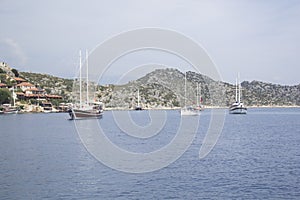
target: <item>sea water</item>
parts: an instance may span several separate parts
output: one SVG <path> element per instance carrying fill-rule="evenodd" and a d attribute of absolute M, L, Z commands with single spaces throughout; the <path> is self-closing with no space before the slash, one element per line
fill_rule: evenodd
<path fill-rule="evenodd" d="M 0 199 L 300 199 L 300 108 L 254 108 L 248 110 L 248 115 L 231 115 L 226 112 L 224 126 L 217 142 L 212 151 L 204 159 L 199 159 L 199 151 L 209 126 L 212 111 L 208 109 L 202 112 L 199 118 L 199 126 L 195 137 L 185 153 L 174 162 L 162 169 L 146 173 L 126 173 L 108 167 L 94 158 L 84 146 L 76 129 L 76 122 L 68 120 L 68 115 L 64 113 L 54 114 L 22 114 L 0 115 Z M 180 113 L 177 109 L 169 111 L 155 111 L 165 113 L 167 117 L 163 127 L 157 135 L 144 139 L 136 139 L 126 134 L 118 127 L 111 111 L 105 111 L 103 117 L 97 120 L 107 136 L 115 145 L 132 152 L 150 152 L 163 147 L 172 141 L 180 124 Z M 130 111 L 129 115 L 136 124 L 144 126 L 152 122 L 147 111 Z M 128 111 L 115 111 L 114 115 Z"/>

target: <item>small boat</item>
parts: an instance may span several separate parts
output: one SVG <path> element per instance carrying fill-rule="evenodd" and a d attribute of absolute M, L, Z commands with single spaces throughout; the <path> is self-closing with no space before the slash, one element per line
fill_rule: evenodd
<path fill-rule="evenodd" d="M 88 72 L 88 55 L 86 51 L 86 65 L 87 69 L 86 86 L 86 99 L 85 104 L 83 104 L 82 93 L 82 81 L 81 72 L 82 68 L 81 57 L 81 50 L 79 53 L 80 60 L 79 83 L 79 96 L 80 102 L 79 100 L 79 105 L 73 106 L 68 109 L 68 112 L 71 120 L 83 119 L 87 119 L 98 118 L 102 117 L 103 111 L 103 104 L 100 102 L 98 102 L 90 103 L 89 100 Z"/>
<path fill-rule="evenodd" d="M 232 114 L 247 114 L 247 108 L 246 108 L 241 100 L 241 86 L 239 78 L 239 74 L 238 76 L 238 79 L 236 81 L 235 96 L 235 100 L 236 100 L 229 108 L 229 113 Z"/>
<path fill-rule="evenodd" d="M 138 97 L 136 108 L 135 106 L 135 110 L 143 110 L 142 106 L 140 105 L 140 101 L 139 88 L 137 91 L 137 99 Z"/>
<path fill-rule="evenodd" d="M 3 104 L 2 106 L 2 110 L 0 114 L 17 114 L 19 111 L 20 110 L 19 107 L 15 106 L 16 95 L 14 91 L 14 87 L 12 87 L 12 89 L 13 105 L 9 104 Z"/>
<path fill-rule="evenodd" d="M 199 83 L 197 83 L 197 89 L 196 102 L 197 104 L 195 109 L 199 111 L 203 111 L 204 110 L 204 106 L 202 104 L 202 100 L 203 102 L 201 92 L 201 87 Z"/>
<path fill-rule="evenodd" d="M 43 102 L 41 103 L 40 104 L 41 108 L 42 106 L 42 112 L 47 113 L 51 113 L 53 109 L 52 104 L 51 102 Z"/>
<path fill-rule="evenodd" d="M 247 114 L 247 109 L 243 104 L 242 102 L 236 102 L 232 104 L 229 109 L 229 113 L 232 114 Z"/>
<path fill-rule="evenodd" d="M 180 114 L 181 112 L 181 116 L 195 116 L 200 115 L 200 111 L 198 110 L 197 110 L 191 106 L 187 106 L 186 103 L 186 98 L 187 100 L 186 96 L 187 96 L 186 92 L 187 94 L 186 89 L 186 72 L 185 75 L 185 101 L 183 109 L 182 107 Z"/>
<path fill-rule="evenodd" d="M 14 106 L 13 106 L 10 104 L 4 104 L 2 105 L 3 109 L 2 111 L 4 115 L 5 114 L 17 114 L 19 111 L 18 107 Z"/>

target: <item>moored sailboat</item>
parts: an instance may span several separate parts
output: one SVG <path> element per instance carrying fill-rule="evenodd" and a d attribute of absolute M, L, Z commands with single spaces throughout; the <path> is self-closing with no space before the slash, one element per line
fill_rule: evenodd
<path fill-rule="evenodd" d="M 83 104 L 82 93 L 82 76 L 81 72 L 82 68 L 81 59 L 81 50 L 79 54 L 80 59 L 79 64 L 80 62 L 79 81 L 79 105 L 75 105 L 71 107 L 68 111 L 70 118 L 75 120 L 76 119 L 82 119 L 99 118 L 102 116 L 103 112 L 103 106 L 101 102 L 90 102 L 89 99 L 89 92 L 88 73 L 88 55 L 86 51 L 86 65 L 87 69 L 86 86 L 86 99 L 85 104 Z"/>
<path fill-rule="evenodd" d="M 185 93 L 184 106 L 185 107 L 181 108 L 181 116 L 196 116 L 200 114 L 199 110 L 197 110 L 191 106 L 187 106 L 186 103 L 187 96 L 186 85 L 186 72 L 185 74 Z"/>
<path fill-rule="evenodd" d="M 197 104 L 195 109 L 199 111 L 205 110 L 204 109 L 204 107 L 202 103 L 203 99 L 202 98 L 201 91 L 201 87 L 199 83 L 197 83 L 197 89 L 196 102 Z"/>
<path fill-rule="evenodd" d="M 229 113 L 232 114 L 247 114 L 247 108 L 246 108 L 241 100 L 241 86 L 239 78 L 239 74 L 238 76 L 238 79 L 236 81 L 235 96 L 235 100 L 236 100 L 229 108 Z"/>
<path fill-rule="evenodd" d="M 14 91 L 14 87 L 12 87 L 12 91 L 13 105 L 9 104 L 3 104 L 2 107 L 3 110 L 2 111 L 0 114 L 17 114 L 19 111 L 19 107 L 16 106 L 16 101 L 15 103 L 16 97 L 16 95 Z"/>
<path fill-rule="evenodd" d="M 140 101 L 139 88 L 137 91 L 137 104 L 135 108 L 135 110 L 143 110 L 142 105 L 141 107 Z"/>
<path fill-rule="evenodd" d="M 2 113 L 5 114 L 17 114 L 19 111 L 18 107 L 14 106 L 13 106 L 10 104 L 3 104 L 2 107 L 3 108 Z"/>

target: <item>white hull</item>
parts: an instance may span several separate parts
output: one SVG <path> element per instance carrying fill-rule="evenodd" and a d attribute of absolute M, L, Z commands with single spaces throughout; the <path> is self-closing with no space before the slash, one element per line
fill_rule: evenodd
<path fill-rule="evenodd" d="M 234 103 L 229 109 L 229 113 L 232 114 L 247 114 L 247 109 L 241 102 L 239 103 Z"/>
<path fill-rule="evenodd" d="M 230 109 L 229 112 L 231 114 L 247 114 L 247 109 L 245 108 L 236 108 L 234 109 Z"/>
<path fill-rule="evenodd" d="M 11 111 L 4 111 L 4 114 L 17 114 L 18 112 L 18 110 L 15 110 Z"/>
<path fill-rule="evenodd" d="M 53 111 L 49 110 L 43 110 L 43 113 L 51 113 Z"/>
<path fill-rule="evenodd" d="M 239 81 L 239 76 L 238 74 L 238 79 L 236 81 L 236 92 L 235 96 L 236 102 L 231 105 L 229 109 L 229 113 L 232 114 L 247 114 L 247 109 L 244 105 L 242 101 L 241 103 L 241 85 Z"/>

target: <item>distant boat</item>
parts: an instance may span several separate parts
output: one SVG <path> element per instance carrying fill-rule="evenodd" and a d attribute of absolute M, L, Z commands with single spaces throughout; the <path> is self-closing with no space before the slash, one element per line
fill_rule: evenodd
<path fill-rule="evenodd" d="M 247 114 L 247 108 L 246 108 L 241 100 L 241 86 L 239 78 L 239 74 L 238 77 L 238 79 L 236 79 L 235 97 L 235 99 L 236 100 L 229 108 L 229 113 L 232 114 Z"/>
<path fill-rule="evenodd" d="M 14 87 L 12 87 L 12 93 L 13 101 L 13 105 L 9 104 L 3 104 L 2 107 L 3 109 L 1 113 L 0 114 L 17 114 L 19 111 L 19 107 L 15 106 L 16 95 L 14 91 Z"/>
<path fill-rule="evenodd" d="M 4 104 L 2 105 L 3 111 L 2 109 L 3 114 L 17 114 L 19 112 L 18 107 L 14 106 L 13 106 L 10 104 Z"/>
<path fill-rule="evenodd" d="M 197 83 L 197 91 L 196 100 L 196 104 L 197 104 L 195 109 L 199 111 L 200 111 L 204 110 L 204 106 L 202 104 L 202 98 L 201 91 L 201 87 L 199 83 Z"/>
<path fill-rule="evenodd" d="M 42 111 L 45 113 L 51 113 L 52 111 L 52 106 L 51 102 L 44 102 L 40 103 L 41 108 L 42 106 Z"/>
<path fill-rule="evenodd" d="M 79 97 L 80 101 L 79 105 L 75 105 L 71 107 L 68 111 L 69 115 L 72 120 L 81 119 L 99 118 L 102 116 L 103 112 L 103 106 L 101 102 L 89 102 L 89 93 L 88 88 L 89 90 L 88 77 L 88 55 L 86 51 L 86 62 L 87 72 L 86 83 L 87 87 L 86 94 L 86 100 L 85 104 L 83 104 L 82 93 L 82 83 L 81 70 L 82 66 L 81 59 L 81 51 L 79 52 L 80 62 L 79 89 Z"/>
<path fill-rule="evenodd" d="M 42 102 L 39 104 L 41 108 L 42 106 L 42 112 L 47 113 L 54 113 L 58 112 L 58 110 L 54 108 L 51 102 L 43 101 L 45 102 Z"/>
<path fill-rule="evenodd" d="M 186 72 L 185 74 L 185 95 L 184 106 L 181 110 L 181 116 L 196 116 L 200 114 L 200 112 L 191 106 L 187 106 L 186 103 L 187 96 L 186 87 Z"/>
<path fill-rule="evenodd" d="M 140 101 L 139 88 L 137 91 L 137 97 L 138 101 L 137 99 L 137 104 L 135 108 L 135 110 L 143 110 L 142 106 L 140 105 Z"/>

